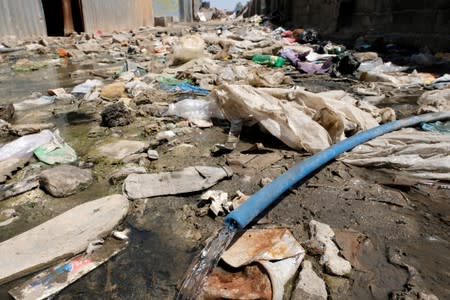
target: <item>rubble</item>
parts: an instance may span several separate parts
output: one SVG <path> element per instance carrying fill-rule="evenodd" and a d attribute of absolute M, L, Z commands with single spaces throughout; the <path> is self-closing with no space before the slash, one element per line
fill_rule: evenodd
<path fill-rule="evenodd" d="M 302 264 L 301 271 L 299 275 L 299 279 L 291 298 L 293 300 L 307 299 L 316 300 L 323 300 L 327 299 L 328 295 L 326 288 L 325 282 L 314 272 L 311 262 L 305 259 Z"/>
<path fill-rule="evenodd" d="M 333 240 L 335 234 L 328 224 L 324 224 L 313 220 L 309 222 L 311 238 L 315 239 L 325 244 L 325 250 L 323 254 L 320 259 L 320 263 L 325 266 L 326 271 L 332 274 L 342 276 L 347 275 L 351 272 L 352 268 L 351 264 L 346 260 L 339 256 L 339 250 Z"/>

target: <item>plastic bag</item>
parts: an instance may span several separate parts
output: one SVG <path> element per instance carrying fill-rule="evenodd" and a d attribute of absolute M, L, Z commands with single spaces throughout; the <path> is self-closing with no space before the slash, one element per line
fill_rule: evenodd
<path fill-rule="evenodd" d="M 69 163 L 73 162 L 77 160 L 77 155 L 74 149 L 70 147 L 67 143 L 64 142 L 59 133 L 59 130 L 56 130 L 53 134 L 53 138 L 51 142 L 47 144 L 37 147 L 34 153 L 39 160 L 47 164 L 52 165 L 59 163 L 63 164 L 65 163 Z"/>
<path fill-rule="evenodd" d="M 18 111 L 22 111 L 39 107 L 49 105 L 55 102 L 56 96 L 41 96 L 40 98 L 34 99 L 25 100 L 21 102 L 13 104 L 15 110 Z"/>
<path fill-rule="evenodd" d="M 42 132 L 35 134 L 27 135 L 17 139 L 11 142 L 6 144 L 0 148 L 0 161 L 6 160 L 12 158 L 24 158 L 32 155 L 33 151 L 40 146 L 50 143 L 53 140 L 54 136 L 52 132 L 48 130 L 43 130 Z"/>
<path fill-rule="evenodd" d="M 384 63 L 382 59 L 378 58 L 374 60 L 361 63 L 358 69 L 358 71 L 362 72 L 381 73 L 401 72 L 406 70 L 409 68 L 407 67 L 398 66 L 390 62 Z"/>
<path fill-rule="evenodd" d="M 95 80 L 86 80 L 85 82 L 74 87 L 72 91 L 72 94 L 79 94 L 83 95 L 90 94 L 95 88 L 100 86 L 103 84 L 102 81 L 94 79 Z"/>
<path fill-rule="evenodd" d="M 204 50 L 206 46 L 205 42 L 200 36 L 196 35 L 185 36 L 181 37 L 178 44 L 174 48 L 174 60 L 173 64 L 181 64 L 200 57 L 204 56 Z"/>

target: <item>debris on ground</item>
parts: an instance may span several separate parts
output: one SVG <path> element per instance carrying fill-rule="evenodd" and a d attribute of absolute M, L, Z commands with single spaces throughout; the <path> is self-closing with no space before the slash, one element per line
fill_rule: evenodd
<path fill-rule="evenodd" d="M 376 126 L 423 113 L 449 111 L 450 53 L 408 48 L 393 43 L 388 34 L 378 39 L 376 31 L 353 40 L 333 40 L 334 28 L 289 27 L 277 10 L 266 16 L 243 17 L 255 11 L 252 3 L 229 12 L 207 7 L 206 2 L 191 15 L 200 22 L 179 23 L 172 17 L 158 17 L 159 24 L 169 27 L 144 27 L 108 32 L 100 28 L 94 32 L 24 39 L 16 36 L 0 36 L 0 148 L 0 283 L 49 267 L 36 277 L 0 286 L 0 299 L 7 298 L 8 289 L 16 299 L 45 298 L 61 292 L 61 298 L 86 297 L 124 298 L 176 299 L 177 285 L 188 268 L 193 251 L 201 248 L 206 238 L 223 224 L 224 218 L 262 188 L 277 181 L 277 177 L 311 155 Z M 240 232 L 208 279 L 199 299 L 401 299 L 405 298 L 444 299 L 450 292 L 446 284 L 447 269 L 435 267 L 447 265 L 449 212 L 449 121 L 441 120 L 395 131 L 354 147 L 291 189 L 247 229 Z M 102 268 L 80 278 L 118 253 L 122 252 Z M 78 273 L 66 266 L 82 261 Z M 100 198 L 101 206 L 91 205 L 91 200 Z M 130 211 L 125 196 L 134 201 Z M 101 198 L 119 192 L 125 194 Z M 177 264 L 167 264 L 176 257 Z M 68 286 L 77 279 L 78 286 Z M 123 224 L 118 224 L 128 214 Z"/>

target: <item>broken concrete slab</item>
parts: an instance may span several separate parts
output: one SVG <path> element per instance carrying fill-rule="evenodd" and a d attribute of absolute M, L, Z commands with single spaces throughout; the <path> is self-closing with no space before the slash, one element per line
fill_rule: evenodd
<path fill-rule="evenodd" d="M 299 275 L 298 282 L 292 295 L 290 300 L 326 300 L 328 295 L 326 288 L 325 282 L 313 270 L 311 262 L 306 259 L 302 264 L 302 269 Z"/>
<path fill-rule="evenodd" d="M 76 167 L 68 165 L 62 165 L 43 171 L 40 176 L 40 183 L 43 188 L 54 197 L 65 197 L 74 194 L 78 191 L 87 188 L 93 181 L 93 177 L 91 169 L 83 169 Z"/>
<path fill-rule="evenodd" d="M 132 174 L 127 177 L 124 183 L 124 190 L 129 199 L 137 199 L 144 198 L 167 195 L 174 195 L 200 191 L 209 188 L 214 185 L 219 181 L 232 175 L 232 171 L 225 167 L 194 166 L 186 168 L 180 171 L 170 172 L 166 172 L 151 174 Z"/>
<path fill-rule="evenodd" d="M 44 271 L 9 291 L 9 293 L 15 300 L 41 300 L 46 299 L 54 295 L 93 270 L 97 268 L 114 256 L 126 248 L 128 242 L 124 241 L 119 241 L 112 239 L 108 239 L 100 248 L 95 250 L 92 254 L 85 254 L 78 255 Z"/>
<path fill-rule="evenodd" d="M 327 272 L 336 275 L 341 276 L 348 275 L 351 271 L 351 266 L 350 262 L 339 256 L 339 250 L 333 240 L 334 236 L 335 236 L 334 232 L 329 225 L 313 220 L 311 220 L 309 224 L 310 230 L 311 239 L 315 239 L 325 244 L 325 250 L 324 254 L 320 257 L 320 264 L 324 265 Z"/>
<path fill-rule="evenodd" d="M 121 160 L 130 155 L 142 152 L 148 147 L 148 143 L 140 141 L 122 140 L 102 145 L 96 149 L 96 153 L 100 156 L 108 158 L 112 160 Z"/>
<path fill-rule="evenodd" d="M 0 245 L 0 284 L 7 282 L 43 268 L 47 266 L 56 260 L 67 257 L 85 250 L 90 242 L 106 235 L 126 216 L 129 206 L 128 200 L 123 195 L 113 195 L 82 204 L 32 229 L 1 243 Z"/>

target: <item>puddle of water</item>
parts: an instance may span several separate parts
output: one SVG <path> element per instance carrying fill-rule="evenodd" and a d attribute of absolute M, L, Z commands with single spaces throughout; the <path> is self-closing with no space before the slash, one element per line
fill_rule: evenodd
<path fill-rule="evenodd" d="M 193 267 L 189 268 L 186 276 L 183 281 L 182 285 L 176 299 L 179 300 L 192 300 L 196 299 L 208 277 L 208 276 L 217 265 L 223 252 L 225 251 L 237 232 L 237 229 L 230 227 L 224 227 L 219 230 L 216 236 L 212 238 L 196 258 L 193 263 Z"/>

